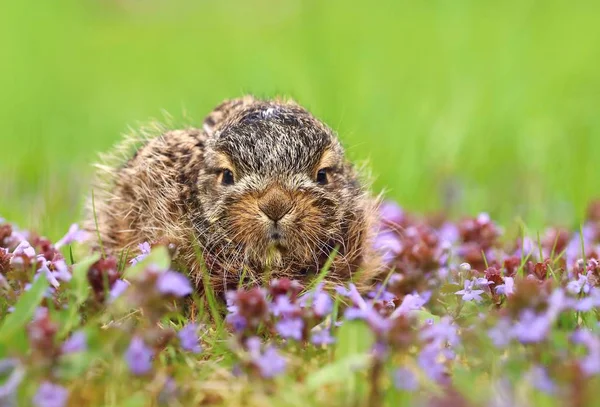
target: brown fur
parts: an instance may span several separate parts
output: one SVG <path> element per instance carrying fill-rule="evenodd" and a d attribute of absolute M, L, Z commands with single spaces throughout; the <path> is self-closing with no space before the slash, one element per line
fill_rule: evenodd
<path fill-rule="evenodd" d="M 339 252 L 327 273 L 327 282 L 343 282 L 352 280 L 364 290 L 381 277 L 378 257 L 371 248 L 378 200 L 370 196 L 365 185 L 354 168 L 344 157 L 344 150 L 332 130 L 294 102 L 281 100 L 260 100 L 248 96 L 223 102 L 206 117 L 202 129 L 167 130 L 164 126 L 154 125 L 128 137 L 98 164 L 97 180 L 93 193 L 99 234 L 105 249 L 112 254 L 125 249 L 129 259 L 137 254 L 137 245 L 143 241 L 171 243 L 177 247 L 176 261 L 188 270 L 200 289 L 202 270 L 194 247 L 200 248 L 214 289 L 221 292 L 237 284 L 244 269 L 249 283 L 262 282 L 267 278 L 284 277 L 306 280 L 317 275 L 337 246 Z M 85 228 L 95 234 L 96 226 L 90 198 Z M 319 170 L 327 167 L 327 184 L 321 185 L 316 181 Z M 230 170 L 234 181 L 232 185 L 223 185 L 225 169 Z"/>

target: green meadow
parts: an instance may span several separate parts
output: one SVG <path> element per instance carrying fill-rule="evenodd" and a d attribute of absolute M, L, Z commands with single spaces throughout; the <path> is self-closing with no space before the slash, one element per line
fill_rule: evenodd
<path fill-rule="evenodd" d="M 0 6 L 0 216 L 58 239 L 70 222 L 78 221 L 97 154 L 110 148 L 130 128 L 152 119 L 162 120 L 167 115 L 198 126 L 210 109 L 224 99 L 250 93 L 265 97 L 281 95 L 295 98 L 336 130 L 346 146 L 349 155 L 359 164 L 366 162 L 374 178 L 374 187 L 407 208 L 421 213 L 444 209 L 454 217 L 485 211 L 505 224 L 521 218 L 531 227 L 540 228 L 550 223 L 577 226 L 590 198 L 600 193 L 600 179 L 597 174 L 600 145 L 599 4 L 595 1 L 439 1 L 427 2 L 405 1 L 208 1 L 59 0 L 40 2 L 3 2 Z"/>

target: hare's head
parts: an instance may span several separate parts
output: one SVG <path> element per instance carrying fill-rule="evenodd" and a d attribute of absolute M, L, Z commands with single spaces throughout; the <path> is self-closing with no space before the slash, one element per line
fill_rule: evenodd
<path fill-rule="evenodd" d="M 332 130 L 294 102 L 267 101 L 245 98 L 223 103 L 205 120 L 205 129 L 208 134 L 205 156 L 206 170 L 199 177 L 199 198 L 205 222 L 198 232 L 205 244 L 209 255 L 216 256 L 221 264 L 252 264 L 253 268 L 294 269 L 299 274 L 312 274 L 322 266 L 335 248 L 341 256 L 348 255 L 347 239 L 350 232 L 362 224 L 365 193 L 352 167 L 345 158 L 343 148 Z"/>

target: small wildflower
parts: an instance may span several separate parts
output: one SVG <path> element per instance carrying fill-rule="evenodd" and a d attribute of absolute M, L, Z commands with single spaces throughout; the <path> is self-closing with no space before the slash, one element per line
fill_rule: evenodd
<path fill-rule="evenodd" d="M 0 385 L 0 406 L 3 406 L 5 402 L 8 406 L 17 404 L 12 402 L 16 394 L 17 390 L 25 374 L 25 371 L 19 360 L 15 359 L 4 359 L 0 361 L 0 375 L 4 376 L 10 374 Z"/>
<path fill-rule="evenodd" d="M 394 224 L 401 224 L 404 217 L 404 213 L 402 209 L 396 202 L 392 201 L 386 201 L 381 204 L 379 210 L 379 214 L 382 221 Z"/>
<path fill-rule="evenodd" d="M 262 354 L 260 350 L 261 346 L 260 338 L 252 337 L 247 340 L 247 346 L 253 363 L 258 369 L 262 378 L 272 378 L 281 374 L 285 371 L 287 365 L 286 360 L 282 357 L 274 346 L 268 346 Z"/>
<path fill-rule="evenodd" d="M 394 371 L 394 375 L 393 379 L 394 385 L 397 389 L 412 392 L 417 390 L 419 386 L 418 379 L 411 370 L 404 368 L 399 368 Z"/>
<path fill-rule="evenodd" d="M 511 332 L 517 339 L 523 343 L 539 342 L 545 339 L 548 333 L 550 326 L 550 320 L 544 315 L 536 315 L 535 312 L 530 309 L 525 309 L 521 314 L 519 320 L 517 320 Z"/>
<path fill-rule="evenodd" d="M 81 230 L 77 224 L 72 224 L 69 229 L 66 235 L 55 244 L 56 249 L 59 249 L 64 246 L 69 245 L 75 242 L 81 243 L 87 240 L 89 236 L 89 233 L 83 230 Z"/>
<path fill-rule="evenodd" d="M 62 353 L 67 354 L 85 351 L 87 348 L 87 337 L 84 331 L 77 331 L 73 335 L 64 342 L 61 348 Z"/>
<path fill-rule="evenodd" d="M 431 346 L 425 346 L 421 351 L 418 356 L 418 363 L 421 368 L 427 375 L 430 379 L 434 381 L 439 383 L 443 382 L 446 378 L 446 370 L 444 366 L 438 362 L 438 357 L 439 351 L 435 347 Z"/>
<path fill-rule="evenodd" d="M 289 314 L 297 310 L 297 307 L 291 303 L 289 298 L 285 295 L 279 295 L 274 301 L 271 305 L 271 311 L 274 316 L 280 316 Z"/>
<path fill-rule="evenodd" d="M 497 293 L 499 294 L 508 296 L 514 294 L 514 278 L 510 277 L 504 277 L 504 284 L 497 285 L 495 288 Z"/>
<path fill-rule="evenodd" d="M 129 346 L 125 353 L 125 359 L 131 372 L 135 375 L 144 375 L 151 371 L 152 365 L 153 352 L 144 342 L 140 337 L 135 336 L 131 341 Z"/>
<path fill-rule="evenodd" d="M 67 403 L 68 397 L 68 393 L 67 389 L 59 385 L 46 381 L 41 384 L 33 398 L 33 404 L 37 407 L 64 407 Z"/>
<path fill-rule="evenodd" d="M 183 297 L 191 294 L 193 290 L 188 278 L 182 274 L 177 272 L 168 270 L 159 275 L 156 285 L 159 292 L 166 295 L 172 295 L 178 297 Z"/>
<path fill-rule="evenodd" d="M 290 338 L 298 341 L 302 340 L 304 323 L 301 318 L 291 318 L 289 319 L 284 319 L 278 322 L 276 325 L 277 332 L 284 338 Z"/>
<path fill-rule="evenodd" d="M 178 333 L 178 337 L 180 341 L 180 344 L 183 349 L 192 353 L 198 353 L 202 352 L 202 348 L 199 342 L 199 338 L 197 334 L 198 324 L 191 323 L 182 328 Z"/>
<path fill-rule="evenodd" d="M 148 242 L 144 242 L 138 245 L 141 254 L 130 260 L 130 264 L 133 266 L 140 262 L 144 259 L 149 255 L 151 251 L 151 247 L 149 243 Z"/>
<path fill-rule="evenodd" d="M 129 286 L 130 284 L 123 280 L 119 279 L 117 280 L 116 280 L 110 291 L 110 297 L 112 301 L 121 296 Z"/>
<path fill-rule="evenodd" d="M 526 377 L 532 386 L 541 391 L 548 394 L 554 394 L 556 390 L 556 387 L 554 383 L 550 378 L 544 368 L 540 366 L 534 366 L 527 372 Z"/>
<path fill-rule="evenodd" d="M 491 339 L 494 345 L 499 348 L 503 348 L 507 346 L 512 338 L 511 324 L 509 320 L 505 319 L 500 319 L 495 327 L 494 327 L 488 331 L 488 335 Z"/>
<path fill-rule="evenodd" d="M 329 345 L 334 343 L 336 339 L 332 337 L 329 330 L 327 329 L 323 329 L 321 330 L 313 333 L 311 338 L 311 342 L 315 345 L 319 346 L 322 345 Z"/>
<path fill-rule="evenodd" d="M 455 292 L 456 295 L 461 295 L 464 302 L 465 301 L 469 301 L 474 300 L 476 303 L 482 300 L 481 294 L 485 291 L 481 290 L 473 290 L 473 287 L 476 283 L 476 281 L 470 281 L 468 280 L 464 282 L 464 289 L 459 291 Z"/>
<path fill-rule="evenodd" d="M 588 280 L 588 276 L 581 274 L 576 281 L 570 281 L 567 285 L 567 290 L 572 294 L 576 295 L 581 293 L 588 294 L 591 288 Z"/>

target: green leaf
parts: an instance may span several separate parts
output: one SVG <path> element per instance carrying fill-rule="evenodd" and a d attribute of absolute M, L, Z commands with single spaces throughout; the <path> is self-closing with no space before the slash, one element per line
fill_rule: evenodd
<path fill-rule="evenodd" d="M 368 353 L 371 349 L 375 340 L 374 334 L 368 326 L 367 324 L 362 321 L 346 321 L 337 331 L 337 346 L 335 351 L 336 359 L 345 359 L 351 356 Z"/>
<path fill-rule="evenodd" d="M 123 278 L 128 279 L 134 278 L 140 273 L 144 271 L 148 266 L 152 264 L 156 266 L 161 270 L 167 270 L 171 264 L 171 259 L 168 251 L 166 247 L 162 246 L 158 246 L 153 248 L 150 254 L 145 258 L 141 261 L 137 263 L 133 266 L 125 269 L 123 276 Z"/>
<path fill-rule="evenodd" d="M 148 396 L 141 393 L 136 393 L 127 399 L 123 401 L 122 406 L 127 407 L 143 407 L 147 406 L 151 404 L 149 398 L 148 400 Z"/>
<path fill-rule="evenodd" d="M 366 369 L 369 365 L 371 358 L 368 354 L 354 354 L 327 365 L 313 373 L 309 375 L 306 381 L 306 386 L 309 391 L 313 391 L 318 389 L 325 385 L 348 381 L 355 372 Z"/>
<path fill-rule="evenodd" d="M 19 334 L 30 321 L 36 309 L 42 300 L 48 287 L 48 281 L 44 276 L 40 275 L 38 279 L 34 281 L 30 289 L 22 294 L 15 306 L 15 311 L 7 316 L 0 327 L 0 345 L 9 346 L 14 337 Z"/>
<path fill-rule="evenodd" d="M 96 262 L 101 257 L 98 253 L 74 265 L 72 273 L 72 278 L 70 282 L 70 286 L 71 300 L 66 314 L 64 317 L 64 322 L 59 333 L 59 338 L 63 338 L 67 336 L 73 327 L 77 325 L 81 320 L 80 313 L 80 309 L 82 305 L 87 299 L 90 286 L 87 276 L 90 266 Z"/>
<path fill-rule="evenodd" d="M 87 276 L 90 266 L 100 259 L 100 255 L 96 254 L 74 265 L 72 273 L 72 279 L 70 283 L 73 288 L 72 293 L 74 297 L 74 305 L 79 306 L 85 302 L 88 296 L 88 292 L 90 287 Z"/>

